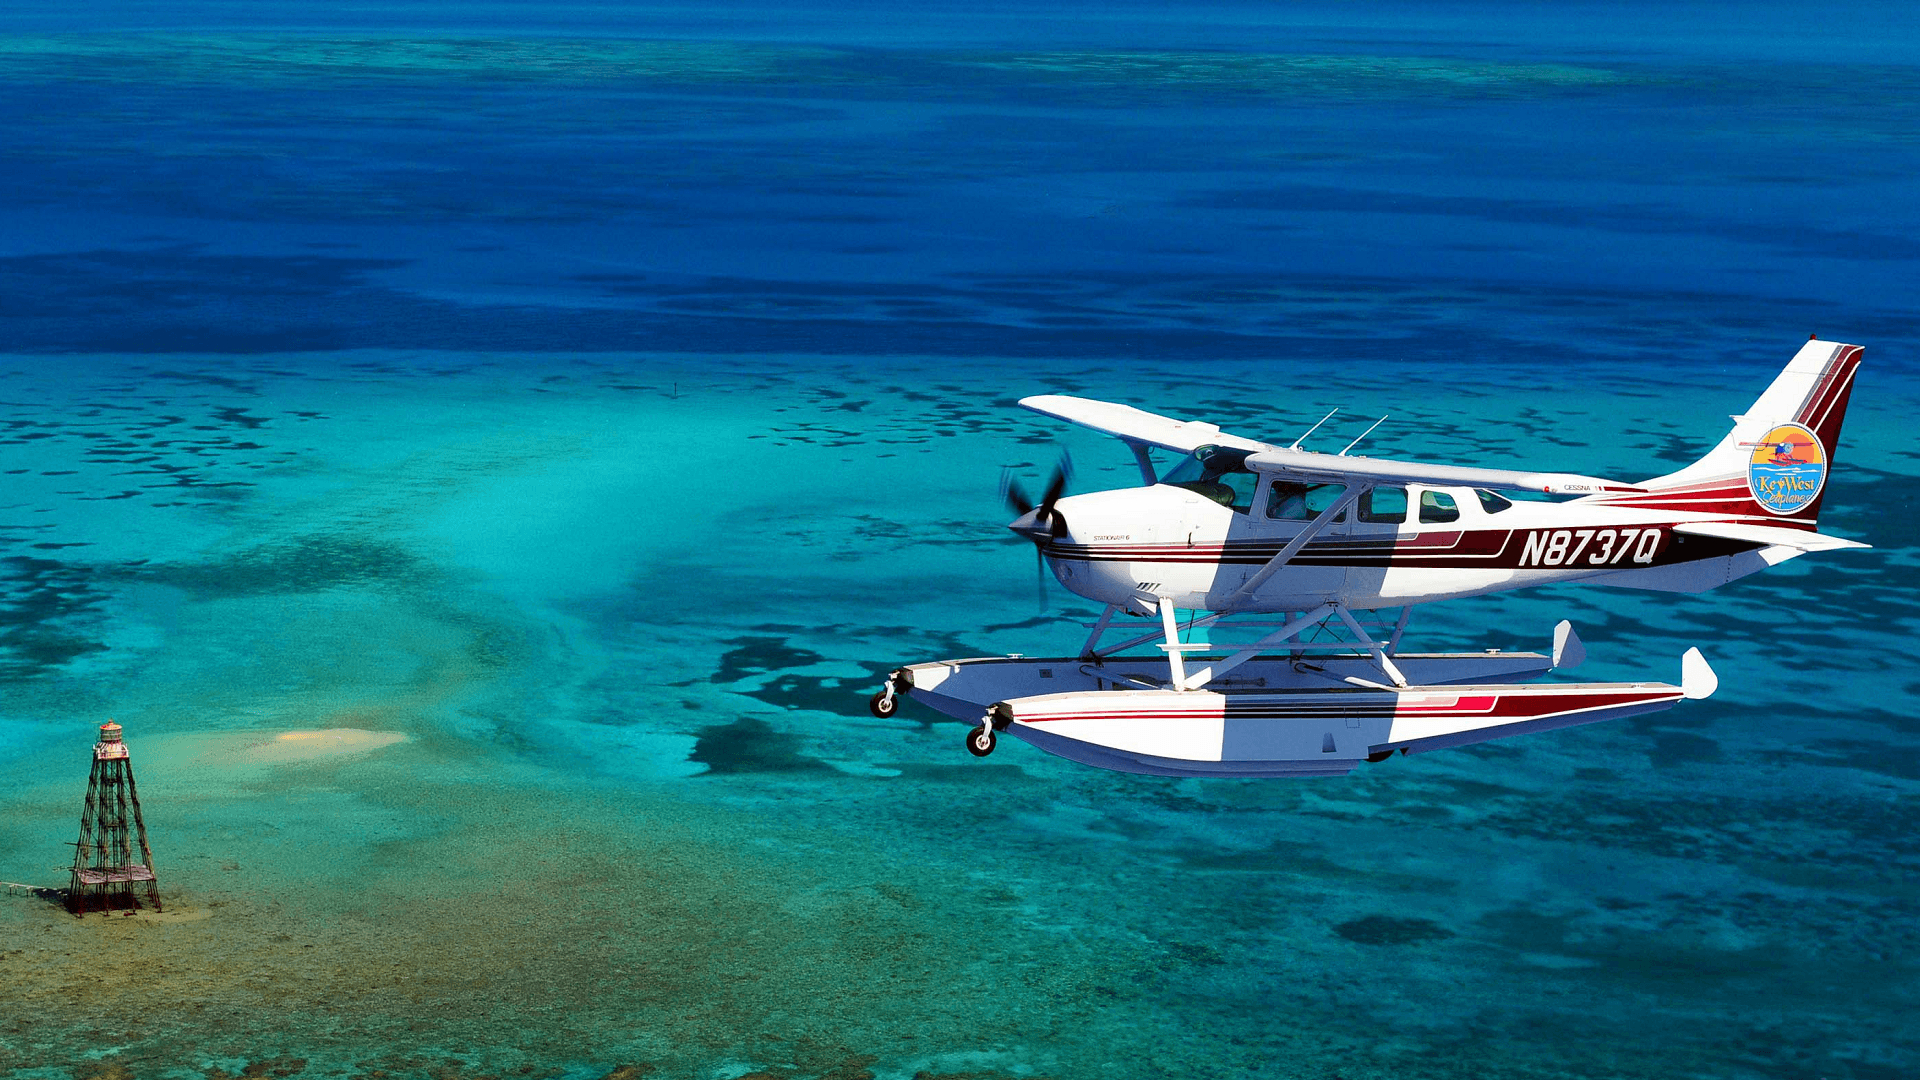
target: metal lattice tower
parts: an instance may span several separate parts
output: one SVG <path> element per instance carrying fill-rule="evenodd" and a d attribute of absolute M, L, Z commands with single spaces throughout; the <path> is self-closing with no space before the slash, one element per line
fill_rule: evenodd
<path fill-rule="evenodd" d="M 127 748 L 121 738 L 122 726 L 110 721 L 100 727 L 100 741 L 94 746 L 93 761 L 66 905 L 74 913 L 140 908 L 143 901 L 157 911 L 161 908 L 151 856 Z"/>

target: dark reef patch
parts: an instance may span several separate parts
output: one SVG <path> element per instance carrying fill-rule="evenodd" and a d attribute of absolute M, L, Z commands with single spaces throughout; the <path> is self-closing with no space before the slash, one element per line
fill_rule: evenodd
<path fill-rule="evenodd" d="M 800 753 L 792 747 L 793 737 L 777 731 L 764 721 L 751 718 L 741 718 L 731 723 L 702 729 L 689 756 L 690 761 L 707 765 L 710 774 L 803 773 L 831 771 L 829 765 Z"/>
<path fill-rule="evenodd" d="M 250 416 L 243 407 L 220 407 L 215 410 L 215 418 L 223 422 L 237 424 L 249 429 L 257 429 L 268 423 L 268 418 Z M 240 444 L 233 448 L 261 448 L 255 444 L 246 443 Z"/>
<path fill-rule="evenodd" d="M 777 637 L 748 636 L 729 640 L 735 647 L 724 652 L 710 681 L 717 684 L 735 682 L 750 675 L 811 665 L 824 659 L 819 653 L 788 645 L 786 639 Z"/>
<path fill-rule="evenodd" d="M 1227 964 L 1224 954 L 1213 944 L 1178 941 L 1164 942 L 1168 954 L 1157 965 L 1163 970 L 1171 970 L 1184 967 L 1197 967 L 1220 966 Z"/>
<path fill-rule="evenodd" d="M 94 584 L 95 574 L 83 566 L 54 560 L 24 556 L 0 557 L 0 680 L 20 679 L 45 674 L 81 656 L 106 650 L 105 644 L 79 631 L 73 624 L 95 613 L 107 594 Z"/>
<path fill-rule="evenodd" d="M 807 709 L 839 714 L 854 714 L 863 712 L 866 697 L 877 690 L 890 669 L 874 667 L 869 674 L 860 676 L 812 676 L 793 674 L 780 675 L 758 688 L 740 692 L 752 697 L 787 709 Z"/>
<path fill-rule="evenodd" d="M 341 534 L 317 534 L 298 538 L 289 542 L 261 546 L 215 562 L 192 564 L 150 565 L 133 570 L 129 576 L 181 588 L 201 598 L 311 593 L 375 582 L 394 582 L 422 573 L 422 560 L 397 546 Z"/>

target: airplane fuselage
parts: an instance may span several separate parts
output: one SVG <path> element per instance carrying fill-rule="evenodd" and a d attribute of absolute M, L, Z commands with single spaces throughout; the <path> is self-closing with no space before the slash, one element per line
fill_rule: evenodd
<path fill-rule="evenodd" d="M 1162 597 L 1181 609 L 1300 611 L 1334 600 L 1350 607 L 1371 608 L 1423 603 L 1558 582 L 1585 581 L 1666 591 L 1701 592 L 1801 553 L 1794 549 L 1674 532 L 1673 525 L 1703 520 L 1698 512 L 1615 507 L 1586 498 L 1562 503 L 1510 501 L 1477 489 L 1407 485 L 1400 521 L 1388 520 L 1395 508 L 1363 515 L 1358 505 L 1315 535 L 1280 570 L 1247 594 L 1243 588 L 1308 522 L 1273 518 L 1266 480 L 1243 508 L 1234 509 L 1200 493 L 1170 484 L 1073 496 L 1059 503 L 1069 531 L 1042 546 L 1050 567 L 1062 585 L 1087 599 L 1145 612 Z"/>

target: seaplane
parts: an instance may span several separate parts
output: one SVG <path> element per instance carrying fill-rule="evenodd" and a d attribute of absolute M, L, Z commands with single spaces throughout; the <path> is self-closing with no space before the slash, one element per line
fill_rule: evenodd
<path fill-rule="evenodd" d="M 1115 437 L 1133 454 L 1141 486 L 1069 495 L 1064 467 L 1036 503 L 1010 485 L 1011 531 L 1031 542 L 1059 585 L 1104 607 L 1078 655 L 1042 658 L 1016 654 L 907 664 L 889 672 L 869 708 L 884 719 L 907 697 L 968 724 L 967 750 L 984 758 L 1003 733 L 1079 763 L 1134 773 L 1208 777 L 1344 776 L 1361 763 L 1656 711 L 1714 694 L 1719 678 L 1696 647 L 1682 655 L 1680 683 L 1531 681 L 1579 665 L 1586 649 L 1568 621 L 1555 626 L 1551 652 L 1407 653 L 1400 648 L 1412 610 L 1422 604 L 1549 584 L 1575 583 L 1699 594 L 1804 554 L 1868 546 L 1817 529 L 1827 480 L 1863 348 L 1811 339 L 1709 452 L 1679 471 L 1634 483 L 1584 475 L 1378 459 L 1303 447 L 1326 419 L 1289 443 L 1267 443 L 1116 403 L 1055 394 L 1022 398 L 1021 407 Z M 1151 620 L 1152 630 L 1107 642 L 1126 618 Z M 1154 452 L 1178 456 L 1163 473 Z"/>

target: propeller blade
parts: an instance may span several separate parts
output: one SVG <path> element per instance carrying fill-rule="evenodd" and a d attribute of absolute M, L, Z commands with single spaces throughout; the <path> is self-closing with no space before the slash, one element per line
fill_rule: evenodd
<path fill-rule="evenodd" d="M 1002 495 L 1010 507 L 1018 514 L 1023 515 L 1035 509 L 1034 505 L 1027 497 L 1022 487 L 1012 475 L 1010 470 L 1003 470 L 1001 485 Z"/>
<path fill-rule="evenodd" d="M 1023 516 L 1031 512 L 1034 516 L 1032 526 L 1020 525 L 1014 530 L 1035 544 L 1037 601 L 1042 612 L 1046 609 L 1048 572 L 1045 548 L 1050 539 L 1059 539 L 1067 535 L 1068 529 L 1064 517 L 1055 511 L 1055 504 L 1063 497 L 1072 474 L 1071 458 L 1063 448 L 1060 460 L 1038 506 L 1032 503 L 1010 469 L 1003 469 L 1001 480 L 1001 494 L 1011 509 Z"/>
<path fill-rule="evenodd" d="M 1064 494 L 1070 474 L 1069 462 L 1063 457 L 1062 464 L 1057 468 L 1040 504 L 1044 516 L 1051 513 L 1052 507 Z"/>
<path fill-rule="evenodd" d="M 1064 493 L 1067 479 L 1063 473 L 1056 472 L 1044 494 L 1040 505 L 1043 510 L 1050 513 L 1053 506 Z"/>

